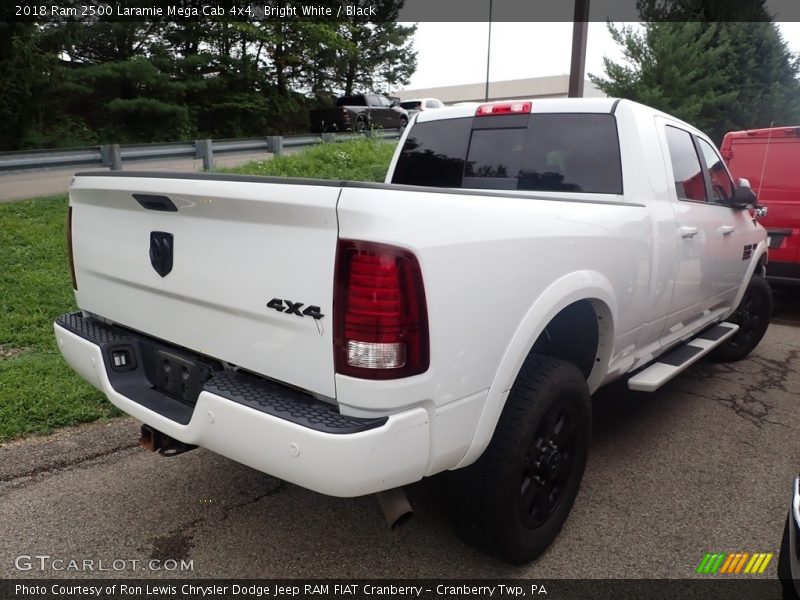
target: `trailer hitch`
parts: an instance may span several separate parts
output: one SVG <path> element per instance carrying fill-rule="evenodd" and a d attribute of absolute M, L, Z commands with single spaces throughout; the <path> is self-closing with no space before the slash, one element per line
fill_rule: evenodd
<path fill-rule="evenodd" d="M 181 442 L 147 425 L 142 425 L 140 440 L 142 446 L 149 451 L 156 452 L 165 457 L 171 457 L 197 448 L 197 446 Z"/>

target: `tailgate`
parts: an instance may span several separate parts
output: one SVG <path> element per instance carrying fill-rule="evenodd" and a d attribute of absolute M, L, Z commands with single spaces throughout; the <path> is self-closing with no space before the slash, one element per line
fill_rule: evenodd
<path fill-rule="evenodd" d="M 121 325 L 241 367 L 248 370 L 327 397 L 335 397 L 331 317 L 334 265 L 337 235 L 336 205 L 340 189 L 338 182 L 314 182 L 211 175 L 94 173 L 75 176 L 71 191 L 73 253 L 78 287 L 76 298 L 80 308 Z"/>

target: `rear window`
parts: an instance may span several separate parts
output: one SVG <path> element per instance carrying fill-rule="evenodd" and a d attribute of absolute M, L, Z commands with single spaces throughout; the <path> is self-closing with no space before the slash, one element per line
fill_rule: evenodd
<path fill-rule="evenodd" d="M 338 98 L 336 101 L 336 106 L 367 106 L 365 96 L 361 95 L 356 96 L 349 96 Z"/>
<path fill-rule="evenodd" d="M 472 118 L 438 120 L 413 126 L 407 138 L 395 168 L 392 183 L 439 187 L 461 187 L 464 169 L 466 149 L 469 141 Z"/>
<path fill-rule="evenodd" d="M 401 103 L 401 107 L 405 109 L 419 109 L 421 105 L 421 101 L 407 101 Z"/>
<path fill-rule="evenodd" d="M 397 163 L 392 182 L 427 186 L 481 189 L 559 191 L 622 194 L 622 175 L 616 124 L 613 114 L 535 114 L 526 119 L 499 116 L 432 121 L 415 125 L 410 132 Z"/>

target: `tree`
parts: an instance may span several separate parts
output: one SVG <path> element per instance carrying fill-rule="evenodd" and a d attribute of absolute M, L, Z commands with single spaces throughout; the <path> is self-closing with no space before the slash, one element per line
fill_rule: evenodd
<path fill-rule="evenodd" d="M 63 79 L 56 56 L 48 47 L 50 41 L 40 28 L 31 23 L 0 22 L 0 149 L 6 150 L 49 145 L 53 136 L 71 139 L 68 132 L 75 123 L 64 118 L 60 92 Z"/>
<path fill-rule="evenodd" d="M 211 20 L 189 19 L 114 20 L 105 14 L 93 20 L 55 20 L 45 23 L 0 23 L 0 149 L 159 141 L 205 137 L 240 137 L 307 131 L 308 109 L 329 101 L 332 92 L 381 91 L 407 81 L 417 64 L 409 39 L 415 28 L 394 24 L 404 0 L 355 0 L 363 8 L 377 7 L 374 17 L 352 17 L 350 21 L 238 21 L 228 9 L 241 5 L 233 0 L 217 0 L 214 6 L 225 9 L 224 15 Z M 172 4 L 187 12 L 208 5 L 204 0 L 174 0 Z M 125 6 L 152 7 L 149 0 L 125 0 Z M 340 8 L 338 0 L 316 0 L 336 12 Z M 300 14 L 301 0 L 284 0 L 285 5 L 295 6 Z M 62 6 L 80 7 L 78 0 L 63 0 Z M 96 6 L 100 0 L 84 0 Z"/>
<path fill-rule="evenodd" d="M 407 42 L 416 30 L 416 26 L 403 26 L 390 21 L 371 23 L 346 22 L 342 25 L 341 35 L 345 43 L 337 58 L 333 79 L 347 96 L 358 90 L 387 92 L 391 88 L 407 83 L 416 69 L 416 53 Z"/>
<path fill-rule="evenodd" d="M 771 20 L 766 7 L 766 0 L 739 0 L 735 2 L 728 0 L 637 0 L 636 4 L 641 21 L 650 22 L 659 21 L 686 22 L 693 21 L 716 22 L 767 22 Z"/>
<path fill-rule="evenodd" d="M 643 23 L 642 28 L 609 26 L 612 37 L 621 45 L 627 64 L 617 64 L 604 58 L 605 79 L 590 74 L 590 79 L 607 95 L 631 99 L 668 112 L 707 132 L 718 144 L 728 130 L 796 124 L 800 119 L 800 63 L 797 56 L 792 55 L 774 23 L 766 21 L 756 22 L 652 21 Z M 696 4 L 688 0 L 679 6 L 685 12 L 656 14 L 667 19 L 677 14 L 683 17 L 697 15 L 687 11 Z M 750 6 L 751 14 L 756 15 L 755 8 Z"/>
<path fill-rule="evenodd" d="M 352 8 L 373 9 L 375 14 L 368 19 L 354 15 L 339 22 L 318 23 L 306 46 L 312 50 L 304 64 L 301 79 L 318 98 L 335 93 L 351 94 L 357 92 L 385 92 L 394 87 L 407 83 L 416 69 L 416 53 L 410 44 L 417 26 L 405 26 L 395 23 L 405 0 L 356 0 L 347 4 Z M 332 3 L 334 13 L 339 8 L 337 3 Z"/>

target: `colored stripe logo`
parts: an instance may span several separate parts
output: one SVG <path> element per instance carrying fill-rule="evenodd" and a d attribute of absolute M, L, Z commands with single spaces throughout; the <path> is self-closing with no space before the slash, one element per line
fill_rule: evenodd
<path fill-rule="evenodd" d="M 740 552 L 731 554 L 721 553 L 706 553 L 696 570 L 697 574 L 763 574 L 770 563 L 774 555 L 773 553 L 755 553 Z"/>

